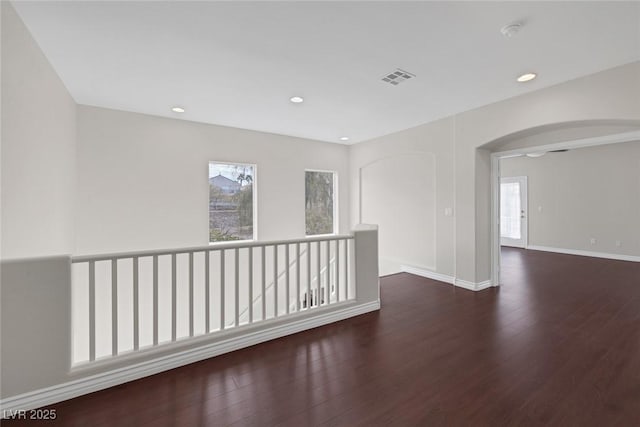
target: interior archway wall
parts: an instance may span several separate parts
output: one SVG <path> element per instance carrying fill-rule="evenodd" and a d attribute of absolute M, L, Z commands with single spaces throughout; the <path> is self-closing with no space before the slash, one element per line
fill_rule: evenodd
<path fill-rule="evenodd" d="M 496 139 L 483 145 L 479 148 L 495 152 L 530 148 L 544 145 L 595 137 L 600 137 L 625 133 L 640 130 L 640 119 L 634 120 L 601 119 L 603 120 L 591 120 L 554 123 L 525 129 Z"/>
<path fill-rule="evenodd" d="M 499 264 L 500 242 L 498 227 L 491 227 L 491 223 L 496 223 L 498 219 L 498 201 L 493 199 L 497 197 L 499 181 L 499 159 L 500 153 L 507 153 L 511 156 L 531 152 L 567 148 L 589 147 L 626 142 L 640 141 L 640 120 L 630 120 L 606 119 L 604 120 L 590 120 L 574 122 L 555 123 L 523 130 L 497 139 L 478 149 L 478 157 L 485 165 L 489 152 L 490 174 L 490 202 L 489 206 L 490 218 L 489 225 L 491 245 L 491 280 L 496 286 L 499 282 Z M 477 203 L 477 208 L 485 212 L 486 206 L 486 198 Z M 583 245 L 574 240 L 573 245 L 579 246 L 584 249 Z M 492 161 L 491 153 L 495 153 L 496 159 Z M 480 166 L 476 171 L 483 171 Z M 608 150 L 602 153 L 612 153 Z"/>
<path fill-rule="evenodd" d="M 491 275 L 491 152 L 511 148 L 540 145 L 541 141 L 550 142 L 583 137 L 618 133 L 638 128 L 640 121 L 640 61 L 532 92 L 359 144 L 350 147 L 350 169 L 352 196 L 351 215 L 353 224 L 359 220 L 359 194 L 358 169 L 373 160 L 404 151 L 433 152 L 436 171 L 436 263 L 433 273 L 458 281 L 463 286 L 478 289 L 486 287 Z M 444 215 L 447 208 L 453 209 L 453 216 Z"/>
<path fill-rule="evenodd" d="M 555 144 L 591 138 L 602 138 L 604 144 L 611 140 L 615 140 L 614 136 L 634 132 L 640 131 L 640 119 L 594 119 L 588 120 L 560 122 L 537 126 L 511 133 L 480 146 L 476 151 L 476 249 L 478 258 L 476 264 L 476 274 L 486 278 L 491 276 L 491 266 L 493 262 L 491 258 L 492 224 L 493 220 L 491 212 L 492 198 L 491 177 L 492 173 L 491 158 L 491 153 L 507 151 L 530 150 L 539 146 Z M 498 277 L 491 277 L 492 281 L 497 285 Z M 487 255 L 489 259 L 487 264 Z"/>

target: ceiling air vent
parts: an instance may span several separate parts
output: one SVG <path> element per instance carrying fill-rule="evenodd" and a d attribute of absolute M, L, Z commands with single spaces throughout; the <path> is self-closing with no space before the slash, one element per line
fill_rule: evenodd
<path fill-rule="evenodd" d="M 396 69 L 396 71 L 386 74 L 381 80 L 395 86 L 403 82 L 412 78 L 416 77 L 415 75 L 408 72 L 400 69 Z"/>

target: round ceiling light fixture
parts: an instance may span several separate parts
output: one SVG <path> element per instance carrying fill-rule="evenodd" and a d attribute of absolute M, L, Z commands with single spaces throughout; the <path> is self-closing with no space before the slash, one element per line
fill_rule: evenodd
<path fill-rule="evenodd" d="M 536 78 L 538 74 L 530 72 L 521 75 L 517 78 L 517 82 L 524 83 L 524 82 L 528 82 Z"/>
<path fill-rule="evenodd" d="M 304 98 L 303 98 L 299 96 L 294 96 L 290 98 L 290 102 L 298 104 L 304 102 Z"/>
<path fill-rule="evenodd" d="M 172 111 L 176 113 L 184 113 L 186 111 L 183 107 L 175 106 L 171 108 L 171 112 Z"/>
<path fill-rule="evenodd" d="M 343 136 L 339 138 L 341 142 L 342 141 L 348 141 L 350 138 L 347 136 Z"/>

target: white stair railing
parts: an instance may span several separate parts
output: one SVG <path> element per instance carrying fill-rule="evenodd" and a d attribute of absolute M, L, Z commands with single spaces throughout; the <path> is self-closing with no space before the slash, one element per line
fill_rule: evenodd
<path fill-rule="evenodd" d="M 201 247 L 72 257 L 72 319 L 73 365 L 80 364 L 194 337 L 222 331 L 354 299 L 355 291 L 349 279 L 351 234 L 266 242 L 224 243 Z"/>
<path fill-rule="evenodd" d="M 340 281 L 340 276 L 336 270 L 339 266 L 339 262 L 336 257 L 332 257 L 329 262 L 329 267 L 323 266 L 320 272 L 321 282 L 323 277 L 328 270 L 330 273 L 331 292 L 330 293 L 331 302 L 338 302 L 338 295 L 336 291 L 336 286 Z M 290 305 L 289 312 L 295 312 L 300 310 L 300 308 L 306 308 L 307 295 L 305 290 L 301 295 L 292 295 L 288 300 Z M 296 269 L 300 261 L 306 257 L 308 252 L 306 248 L 300 252 L 299 258 L 291 260 L 288 264 L 289 271 Z M 250 309 L 248 304 L 240 314 L 240 323 L 246 323 Z M 262 293 L 254 296 L 253 302 L 254 310 L 259 305 L 262 298 Z M 274 281 L 272 280 L 267 285 L 265 291 L 267 296 L 274 291 Z M 278 283 L 280 283 L 287 275 L 286 268 L 280 271 L 278 275 Z M 313 283 L 319 279 L 317 274 L 311 278 L 312 295 L 314 288 Z M 227 326 L 233 326 L 232 321 Z M 316 296 L 311 298 L 315 300 Z M 336 250 L 339 252 L 339 248 Z"/>

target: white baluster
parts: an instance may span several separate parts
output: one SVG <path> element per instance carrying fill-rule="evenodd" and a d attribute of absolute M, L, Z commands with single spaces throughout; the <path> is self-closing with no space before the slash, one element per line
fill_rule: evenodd
<path fill-rule="evenodd" d="M 225 330 L 225 304 L 226 306 L 225 297 L 225 266 L 226 262 L 225 255 L 225 250 L 221 248 L 220 253 L 220 330 Z"/>
<path fill-rule="evenodd" d="M 111 274 L 112 308 L 111 318 L 112 324 L 112 356 L 118 355 L 118 296 L 117 265 L 117 259 L 111 259 Z"/>
<path fill-rule="evenodd" d="M 133 264 L 133 332 L 134 350 L 139 350 L 139 257 L 135 256 L 132 260 Z"/>
<path fill-rule="evenodd" d="M 96 339 L 96 330 L 95 325 L 96 325 L 95 302 L 95 261 L 90 261 L 89 264 L 89 360 L 91 361 L 95 360 L 96 346 L 95 337 Z"/>

